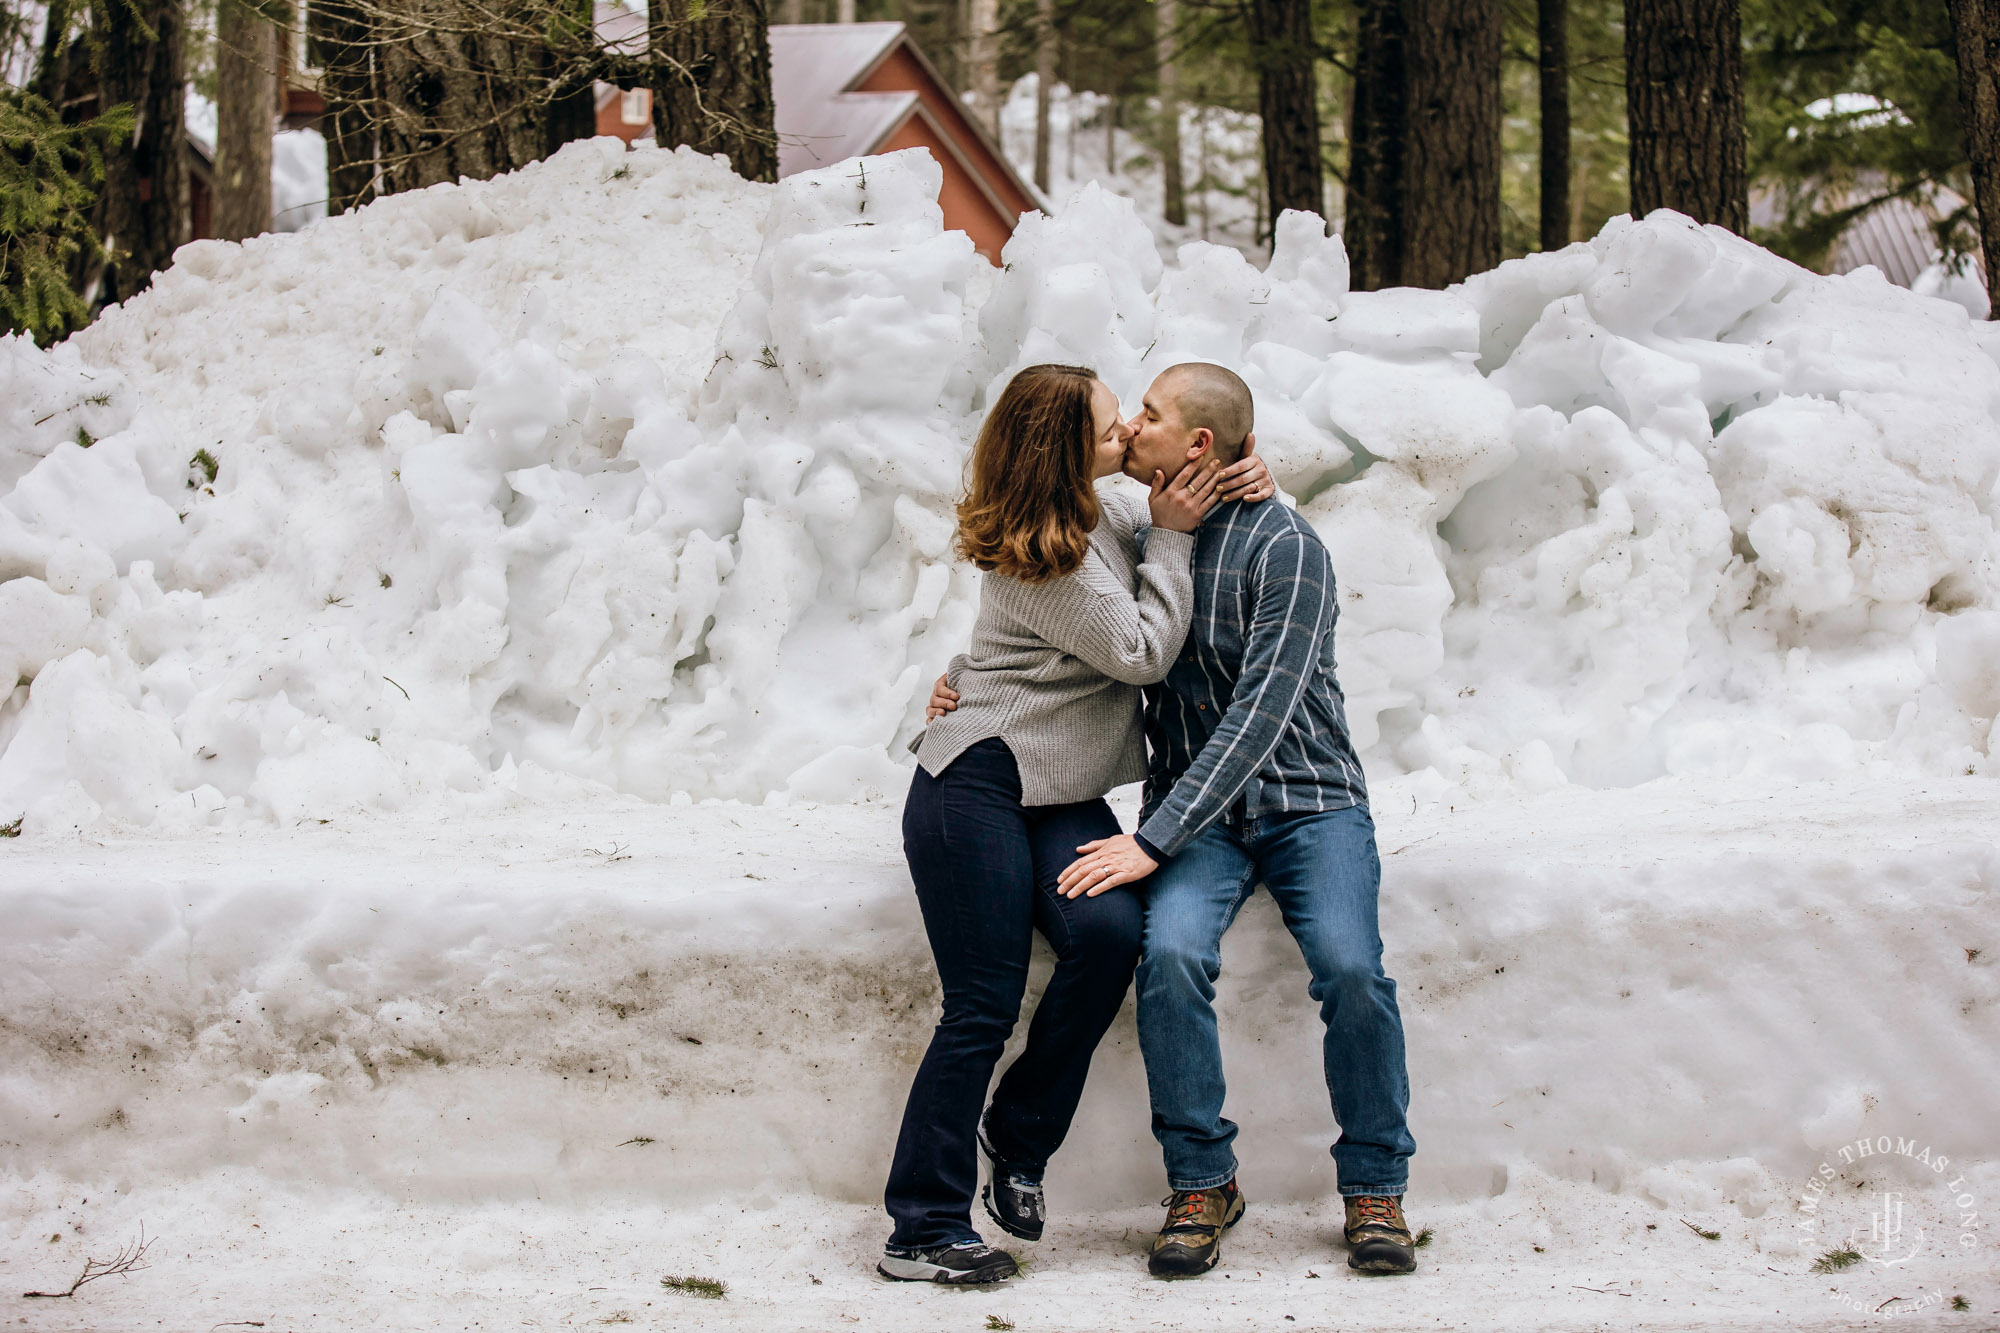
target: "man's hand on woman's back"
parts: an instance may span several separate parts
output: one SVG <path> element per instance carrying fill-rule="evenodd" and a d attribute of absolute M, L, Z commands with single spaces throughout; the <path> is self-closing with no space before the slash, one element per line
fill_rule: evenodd
<path fill-rule="evenodd" d="M 941 675 L 936 682 L 926 708 L 926 723 L 956 709 L 960 695 L 947 685 L 947 676 Z"/>

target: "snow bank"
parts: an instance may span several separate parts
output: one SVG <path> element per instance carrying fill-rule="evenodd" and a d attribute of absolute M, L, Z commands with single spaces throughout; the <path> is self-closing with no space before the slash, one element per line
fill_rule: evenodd
<path fill-rule="evenodd" d="M 548 1204 L 798 1193 L 863 1203 L 878 1200 L 901 1104 L 936 1011 L 936 984 L 889 807 L 656 806 L 625 799 L 530 803 L 429 827 L 401 819 L 13 845 L 0 980 L 0 1170 L 112 1185 L 251 1168 L 264 1180 L 354 1184 L 411 1202 L 536 1198 Z M 1410 811 L 1406 778 L 1382 786 L 1383 928 L 1410 1044 L 1417 1184 L 1423 1199 L 1488 1199 L 1529 1169 L 1750 1224 L 1770 1253 L 1796 1253 L 1788 1199 L 1824 1154 L 1865 1134 L 1915 1135 L 1970 1167 L 1991 1151 L 1992 1108 L 2000 1102 L 2000 980 L 1990 932 L 2000 865 L 1984 778 L 1926 784 L 1664 784 Z M 1258 1202 L 1329 1197 L 1333 1184 L 1318 1021 L 1298 952 L 1265 894 L 1226 939 L 1219 1005 L 1247 1187 Z M 1079 1124 L 1050 1181 L 1060 1215 L 1157 1200 L 1160 1170 L 1129 1006 L 1097 1056 Z"/>
<path fill-rule="evenodd" d="M 1092 363 L 1129 402 L 1164 365 L 1199 357 L 1239 366 L 1256 391 L 1262 448 L 1330 546 L 1343 587 L 1340 656 L 1356 738 L 1377 774 L 1412 773 L 1425 799 L 1684 777 L 1990 773 L 2000 625 L 2000 333 L 1874 275 L 1821 278 L 1677 215 L 1615 220 L 1593 241 L 1509 264 L 1449 291 L 1349 292 L 1343 248 L 1306 215 L 1285 216 L 1266 272 L 1229 248 L 1193 243 L 1164 265 L 1129 201 L 1087 185 L 1054 216 L 1025 218 L 995 275 L 940 221 L 936 164 L 909 152 L 754 186 L 704 157 L 584 142 L 514 176 L 397 196 L 295 235 L 188 246 L 150 291 L 51 352 L 0 342 L 0 662 L 22 681 L 0 705 L 0 820 L 25 813 L 30 833 L 99 819 L 186 824 L 311 817 L 595 783 L 648 798 L 837 799 L 897 792 L 926 682 L 964 638 L 976 584 L 948 555 L 951 504 L 980 407 L 1017 367 L 1050 358 Z"/>
<path fill-rule="evenodd" d="M 353 1184 L 413 1203 L 532 1198 L 547 1204 L 806 1194 L 860 1204 L 878 1200 L 901 1104 L 936 1010 L 936 983 L 900 856 L 894 808 L 670 807 L 598 798 L 421 825 L 362 816 L 333 826 L 14 844 L 0 971 L 0 1170 L 120 1187 L 252 1168 L 260 1180 Z M 1916 1135 L 1971 1167 L 1987 1152 L 2000 1085 L 2000 983 L 1989 941 L 2000 863 L 1984 780 L 1959 777 L 1918 792 L 1899 782 L 1790 788 L 1669 782 L 1643 791 L 1569 791 L 1408 815 L 1408 778 L 1383 785 L 1384 935 L 1409 1038 L 1417 1185 L 1425 1200 L 1494 1198 L 1528 1170 L 1748 1225 L 1767 1254 L 1797 1253 L 1788 1197 L 1833 1147 L 1866 1135 Z M 1258 1202 L 1329 1197 L 1333 1184 L 1318 1024 L 1297 950 L 1263 894 L 1226 941 L 1219 1005 L 1247 1187 Z M 1158 1166 L 1129 1006 L 1096 1058 L 1081 1120 L 1049 1183 L 1061 1214 L 1158 1200 Z"/>

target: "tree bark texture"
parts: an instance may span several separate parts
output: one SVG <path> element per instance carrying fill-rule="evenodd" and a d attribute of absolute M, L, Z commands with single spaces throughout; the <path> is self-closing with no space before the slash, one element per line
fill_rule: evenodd
<path fill-rule="evenodd" d="M 1325 209 L 1315 62 L 1316 54 L 1310 0 L 1250 0 L 1252 58 L 1257 67 L 1268 219 L 1273 221 L 1285 209 L 1297 209 L 1323 215 Z"/>
<path fill-rule="evenodd" d="M 1109 84 L 1103 109 L 1103 126 L 1105 134 L 1105 160 L 1108 170 L 1117 171 L 1116 131 L 1118 127 L 1120 84 L 1119 72 L 1114 61 L 1107 59 L 1104 63 Z"/>
<path fill-rule="evenodd" d="M 91 16 L 92 26 L 102 35 L 99 62 L 100 107 L 130 105 L 136 114 L 132 138 L 106 154 L 106 177 L 98 202 L 99 235 L 111 255 L 99 270 L 87 274 L 82 289 L 106 303 L 122 301 L 146 287 L 155 272 L 168 266 L 174 250 L 191 238 L 189 175 L 185 145 L 185 77 L 186 15 L 179 0 L 96 0 Z"/>
<path fill-rule="evenodd" d="M 1402 281 L 1408 285 L 1439 289 L 1497 265 L 1501 259 L 1500 198 L 1502 11 L 1498 0 L 1405 0 L 1408 137 L 1401 197 L 1405 244 Z"/>
<path fill-rule="evenodd" d="M 776 181 L 778 165 L 766 0 L 711 0 L 704 6 L 687 0 L 649 0 L 649 49 L 653 57 L 653 113 L 656 141 L 663 147 L 690 146 L 706 153 L 725 153 L 734 171 L 749 180 Z"/>
<path fill-rule="evenodd" d="M 1359 0 L 1356 67 L 1349 131 L 1350 155 L 1342 234 L 1350 262 L 1353 287 L 1362 291 L 1402 285 L 1403 239 L 1401 193 L 1407 130 L 1404 46 L 1405 34 L 1402 0 Z"/>
<path fill-rule="evenodd" d="M 1989 303 L 1989 318 L 2000 319 L 2000 0 L 1950 0 L 1964 133 L 1971 166 Z"/>
<path fill-rule="evenodd" d="M 1501 11 L 1497 0 L 1363 0 L 1360 8 L 1344 236 L 1356 289 L 1409 285 L 1440 288 L 1498 264 L 1500 256 Z"/>
<path fill-rule="evenodd" d="M 237 242 L 263 233 L 271 228 L 273 134 L 278 111 L 278 25 L 240 0 L 217 0 L 215 65 L 218 125 L 214 156 L 214 193 L 210 226 L 216 238 Z"/>
<path fill-rule="evenodd" d="M 970 89 L 974 97 L 974 112 L 980 123 L 998 139 L 1000 111 L 1000 85 L 998 67 L 998 32 L 999 20 L 997 0 L 970 0 L 968 7 L 966 47 Z"/>
<path fill-rule="evenodd" d="M 1640 217 L 1662 206 L 1742 234 L 1748 230 L 1748 207 L 1740 13 L 1738 0 L 1625 0 L 1625 36 L 1631 203 Z"/>
<path fill-rule="evenodd" d="M 1183 227 L 1187 222 L 1180 127 L 1181 107 L 1178 89 L 1177 52 L 1178 0 L 1155 0 L 1157 80 L 1160 108 L 1160 151 L 1163 167 L 1163 211 L 1166 222 Z"/>
<path fill-rule="evenodd" d="M 578 59 L 572 52 L 589 42 L 594 22 L 594 0 L 554 0 L 554 19 L 560 35 L 553 49 L 543 53 L 545 69 L 553 97 L 547 110 L 545 154 L 552 155 L 567 143 L 596 136 L 597 128 L 595 71 L 588 61 Z"/>
<path fill-rule="evenodd" d="M 382 192 L 376 180 L 377 137 L 372 114 L 377 101 L 374 61 L 370 45 L 371 24 L 367 13 L 351 0 L 312 0 L 307 9 L 308 35 L 312 48 L 310 59 L 321 69 L 320 86 L 327 108 L 318 126 L 327 145 L 329 214 L 339 214 L 359 206 Z"/>
<path fill-rule="evenodd" d="M 1567 38 L 1568 0 L 1538 0 L 1539 93 L 1540 111 L 1540 247 L 1545 251 L 1560 249 L 1570 242 L 1570 140 L 1571 124 Z"/>
<path fill-rule="evenodd" d="M 1050 106 L 1056 70 L 1057 47 L 1052 0 L 1037 0 L 1036 21 L 1036 61 L 1037 79 L 1034 157 L 1034 182 L 1038 189 L 1047 193 L 1050 180 Z M 1075 128 L 1074 98 L 1069 108 L 1072 136 Z"/>
<path fill-rule="evenodd" d="M 470 21 L 476 15 L 455 0 L 405 0 L 409 19 L 398 40 L 377 42 L 372 49 L 382 117 L 378 126 L 383 193 L 394 193 L 467 178 L 488 179 L 539 159 L 546 147 L 547 107 L 524 105 L 530 88 L 539 81 L 542 53 L 524 43 L 478 31 Z M 525 9 L 510 16 L 520 23 L 528 20 Z"/>
<path fill-rule="evenodd" d="M 72 71 L 72 34 L 77 10 L 62 0 L 54 0 L 46 16 L 41 50 L 29 89 L 59 111 L 65 108 L 71 95 L 70 78 Z"/>

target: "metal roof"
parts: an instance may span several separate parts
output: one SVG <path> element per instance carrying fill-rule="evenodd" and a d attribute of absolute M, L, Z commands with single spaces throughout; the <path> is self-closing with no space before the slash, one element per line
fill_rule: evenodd
<path fill-rule="evenodd" d="M 902 21 L 882 21 L 841 24 L 771 25 L 768 29 L 781 177 L 874 152 L 908 119 L 917 115 L 958 159 L 1004 219 L 1013 212 L 995 191 L 1010 183 L 1025 199 L 1046 208 L 1045 200 L 1022 180 L 998 143 L 963 107 L 958 96 L 909 37 Z M 942 125 L 917 90 L 859 91 L 854 89 L 900 46 L 904 46 L 919 68 L 959 113 L 954 124 Z M 600 39 L 611 49 L 640 53 L 646 46 L 646 13 L 618 0 L 596 0 L 595 23 Z M 976 140 L 1006 177 L 1005 185 L 991 180 L 966 157 L 963 140 Z M 599 106 L 609 99 L 605 88 L 599 88 Z"/>
<path fill-rule="evenodd" d="M 1942 190 L 1930 209 L 1907 197 L 1890 199 L 1868 210 L 1841 233 L 1830 252 L 1828 267 L 1834 274 L 1845 274 L 1865 265 L 1875 265 L 1892 284 L 1908 288 L 1933 261 L 1938 248 L 1933 221 L 1962 202 L 1954 193 Z"/>
<path fill-rule="evenodd" d="M 920 99 L 916 91 L 850 92 L 904 37 L 905 27 L 900 21 L 845 24 L 774 25 L 769 29 L 781 177 L 872 152 L 912 111 Z"/>

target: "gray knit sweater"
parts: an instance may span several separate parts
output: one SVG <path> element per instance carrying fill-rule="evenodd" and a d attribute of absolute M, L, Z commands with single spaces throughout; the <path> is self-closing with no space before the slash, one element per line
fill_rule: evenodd
<path fill-rule="evenodd" d="M 947 682 L 961 694 L 957 709 L 931 722 L 911 744 L 925 770 L 937 777 L 966 747 L 995 736 L 1007 741 L 1020 769 L 1024 806 L 1086 801 L 1148 774 L 1139 685 L 1159 681 L 1175 661 L 1189 628 L 1193 594 L 1189 571 L 1194 535 L 1152 528 L 1141 563 L 1136 531 L 1149 522 L 1148 506 L 1134 495 L 1099 491 L 1101 516 L 1082 567 L 1062 578 L 1035 585 L 988 571 L 981 581 L 980 605 L 968 652 L 951 659 Z"/>

